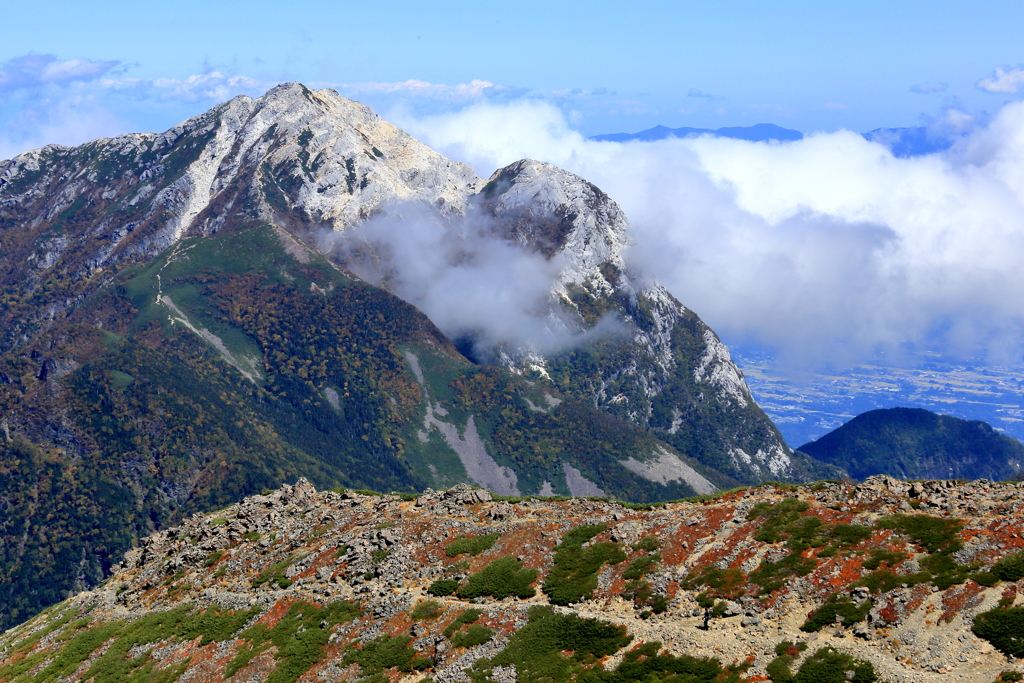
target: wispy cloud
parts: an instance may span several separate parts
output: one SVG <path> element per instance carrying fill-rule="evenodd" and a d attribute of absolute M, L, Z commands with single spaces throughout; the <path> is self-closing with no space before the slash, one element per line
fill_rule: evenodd
<path fill-rule="evenodd" d="M 690 88 L 687 94 L 688 97 L 700 98 L 709 100 L 710 101 L 720 101 L 727 98 L 724 97 L 705 92 L 697 88 Z"/>
<path fill-rule="evenodd" d="M 910 89 L 911 92 L 919 94 L 930 94 L 943 92 L 947 90 L 949 84 L 942 82 L 929 81 L 915 84 Z"/>
<path fill-rule="evenodd" d="M 66 85 L 70 83 L 97 80 L 121 64 L 116 60 L 106 61 L 77 58 L 62 60 L 51 54 L 27 54 L 0 63 L 0 90 L 9 90 L 35 88 L 51 85 Z"/>
<path fill-rule="evenodd" d="M 1010 69 L 1005 69 L 1001 67 L 997 67 L 994 71 L 994 76 L 981 79 L 976 83 L 976 87 L 986 92 L 998 94 L 1015 94 L 1024 88 L 1024 68 L 1018 67 Z"/>
<path fill-rule="evenodd" d="M 161 78 L 149 82 L 162 98 L 189 102 L 204 101 L 224 101 L 240 94 L 258 95 L 277 84 L 276 82 L 263 81 L 243 76 L 225 76 L 216 71 L 190 76 L 185 79 Z"/>
<path fill-rule="evenodd" d="M 324 86 L 336 88 L 339 92 L 399 94 L 414 97 L 424 97 L 436 99 L 449 99 L 463 101 L 476 99 L 508 89 L 485 80 L 475 79 L 467 83 L 453 85 L 441 84 L 411 79 L 406 81 L 394 82 L 328 83 Z"/>

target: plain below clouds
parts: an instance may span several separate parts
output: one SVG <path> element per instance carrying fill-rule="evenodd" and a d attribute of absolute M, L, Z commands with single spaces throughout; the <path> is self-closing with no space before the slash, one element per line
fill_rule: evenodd
<path fill-rule="evenodd" d="M 630 218 L 637 242 L 629 257 L 633 265 L 651 272 L 728 339 L 769 345 L 791 363 L 811 371 L 823 361 L 856 363 L 881 348 L 895 349 L 906 342 L 932 345 L 957 354 L 987 353 L 992 360 L 1019 362 L 1024 345 L 1024 278 L 1019 274 L 1024 251 L 1024 103 L 1012 103 L 945 153 L 903 159 L 851 132 L 812 135 L 795 143 L 756 143 L 718 138 L 620 143 L 592 142 L 570 128 L 558 109 L 538 103 L 521 102 L 505 106 L 479 105 L 453 115 L 398 122 L 424 141 L 485 173 L 525 156 L 555 163 L 592 181 L 618 201 Z"/>

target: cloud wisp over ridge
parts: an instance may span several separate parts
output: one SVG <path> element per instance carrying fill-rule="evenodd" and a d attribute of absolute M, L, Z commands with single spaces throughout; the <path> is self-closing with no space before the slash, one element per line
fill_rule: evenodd
<path fill-rule="evenodd" d="M 498 346 L 510 353 L 526 350 L 547 354 L 568 348 L 594 336 L 618 333 L 621 328 L 613 319 L 604 320 L 588 332 L 565 318 L 552 306 L 551 293 L 563 264 L 557 255 L 550 260 L 515 243 L 498 238 L 489 218 L 471 207 L 464 218 L 444 217 L 419 204 L 395 202 L 367 221 L 343 232 L 325 231 L 318 236 L 319 246 L 335 255 L 347 267 L 369 283 L 383 287 L 422 310 L 448 337 L 468 343 L 459 345 L 477 357 L 488 357 Z"/>
<path fill-rule="evenodd" d="M 850 131 L 813 135 L 795 143 L 756 143 L 718 138 L 621 143 L 591 142 L 572 129 L 558 109 L 535 101 L 503 105 L 481 104 L 456 114 L 397 122 L 438 150 L 474 164 L 482 175 L 523 156 L 550 161 L 594 182 L 622 205 L 631 221 L 638 245 L 628 255 L 632 264 L 660 278 L 682 300 L 730 340 L 755 342 L 774 349 L 794 366 L 810 371 L 823 362 L 855 363 L 882 349 L 894 350 L 909 342 L 961 354 L 985 353 L 992 361 L 1020 361 L 1024 346 L 1024 280 L 1018 273 L 1024 250 L 1024 103 L 1011 103 L 944 153 L 904 159 Z"/>

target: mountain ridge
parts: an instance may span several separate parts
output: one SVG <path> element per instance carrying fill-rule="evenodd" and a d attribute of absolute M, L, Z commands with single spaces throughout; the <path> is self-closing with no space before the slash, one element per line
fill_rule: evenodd
<path fill-rule="evenodd" d="M 408 490 L 475 482 L 515 493 L 599 493 L 648 503 L 764 479 L 818 478 L 842 471 L 788 450 L 714 332 L 657 283 L 624 268 L 620 249 L 628 240 L 628 221 L 611 198 L 582 179 L 540 162 L 524 161 L 497 172 L 490 193 L 467 165 L 448 160 L 359 105 L 335 94 L 286 83 L 255 100 L 240 96 L 160 135 L 131 135 L 70 148 L 46 147 L 0 163 L 0 458 L 0 489 L 7 504 L 0 569 L 0 620 L 7 624 L 105 577 L 115 557 L 136 539 L 191 515 L 304 475 L 319 486 Z M 492 366 L 473 363 L 415 306 L 361 279 L 318 243 L 323 234 L 344 234 L 408 201 L 449 227 L 486 213 L 491 239 L 511 240 L 560 266 L 541 315 L 575 333 L 587 333 L 609 316 L 619 319 L 622 335 L 596 336 L 560 355 L 541 356 L 527 348 L 503 348 Z"/>
<path fill-rule="evenodd" d="M 588 139 L 596 141 L 624 142 L 629 141 L 654 141 L 672 137 L 684 139 L 708 135 L 757 142 L 775 141 L 779 142 L 801 140 L 805 136 L 799 131 L 784 128 L 771 123 L 760 123 L 749 126 L 736 126 L 711 129 L 687 127 L 671 128 L 661 125 L 635 133 L 617 133 L 592 136 Z"/>
<path fill-rule="evenodd" d="M 807 680 L 822 683 L 889 681 L 991 681 L 1018 667 L 1023 560 L 1021 485 L 927 481 L 913 484 L 880 475 L 858 485 L 758 486 L 707 497 L 652 506 L 633 506 L 602 499 L 501 498 L 467 486 L 400 497 L 346 490 L 318 492 L 304 479 L 148 536 L 126 554 L 108 582 L 0 635 L 0 680 L 251 680 L 273 681 L 358 680 L 518 681 L 673 680 L 741 682 Z"/>

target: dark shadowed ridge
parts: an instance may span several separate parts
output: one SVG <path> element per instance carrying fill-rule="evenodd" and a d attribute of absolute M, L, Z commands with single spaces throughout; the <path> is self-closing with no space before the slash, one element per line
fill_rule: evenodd
<path fill-rule="evenodd" d="M 907 479 L 940 478 L 1005 480 L 1018 474 L 1024 461 L 1024 444 L 995 430 L 983 421 L 961 419 L 916 408 L 892 408 L 866 412 L 819 439 L 801 446 L 798 450 L 825 462 L 842 467 L 859 480 L 880 473 Z"/>

